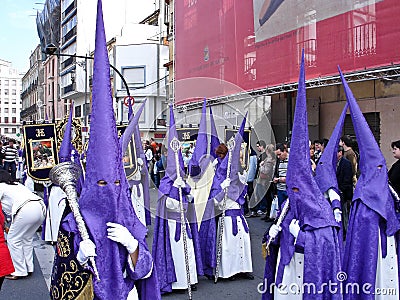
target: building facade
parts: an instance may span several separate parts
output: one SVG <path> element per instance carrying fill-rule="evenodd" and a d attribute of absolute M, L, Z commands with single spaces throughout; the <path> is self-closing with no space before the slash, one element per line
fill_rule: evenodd
<path fill-rule="evenodd" d="M 21 80 L 22 76 L 17 69 L 13 68 L 11 62 L 0 59 L 0 131 L 1 135 L 3 135 L 15 138 L 19 138 L 21 129 L 20 119 L 21 101 L 20 97 L 21 91 Z"/>

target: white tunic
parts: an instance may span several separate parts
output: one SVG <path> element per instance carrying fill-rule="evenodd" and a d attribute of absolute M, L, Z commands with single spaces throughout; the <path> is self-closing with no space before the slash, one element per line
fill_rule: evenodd
<path fill-rule="evenodd" d="M 208 198 L 211 188 L 215 172 L 214 167 L 211 162 L 206 169 L 202 177 L 196 183 L 190 176 L 187 181 L 187 182 L 191 188 L 191 194 L 193 195 L 194 199 L 198 229 L 200 228 Z"/>
<path fill-rule="evenodd" d="M 376 277 L 376 290 L 370 292 L 375 292 L 375 300 L 391 300 L 400 299 L 398 294 L 400 290 L 399 288 L 398 273 L 398 260 L 396 250 L 396 242 L 394 236 L 387 236 L 387 256 L 384 258 L 382 258 L 381 244 L 381 238 L 379 233 L 378 235 L 379 239 L 378 246 L 378 255 Z"/>
<path fill-rule="evenodd" d="M 132 186 L 131 199 L 133 207 L 138 218 L 143 225 L 146 226 L 146 221 L 145 214 L 146 210 L 144 204 L 143 186 L 140 182 L 138 185 L 134 185 Z"/>
<path fill-rule="evenodd" d="M 232 219 L 229 215 L 224 218 L 224 230 L 222 240 L 222 245 L 221 260 L 219 268 L 219 277 L 224 278 L 228 278 L 236 274 L 244 272 L 253 272 L 252 263 L 251 248 L 250 235 L 245 231 L 241 217 L 236 217 L 238 232 L 236 236 L 233 235 L 232 227 Z M 234 201 L 228 198 L 226 202 L 226 209 L 240 209 L 240 205 Z M 220 233 L 221 217 L 218 225 L 216 250 L 218 253 L 218 238 Z M 221 205 L 222 201 L 218 204 Z"/>
<path fill-rule="evenodd" d="M 177 281 L 172 283 L 172 289 L 187 289 L 188 285 L 187 284 L 186 269 L 184 249 L 183 240 L 183 233 L 182 229 L 179 241 L 175 242 L 175 233 L 177 222 L 174 220 L 168 220 L 169 235 L 171 247 L 172 256 L 174 263 L 176 277 Z M 187 243 L 189 264 L 190 276 L 190 281 L 192 285 L 198 282 L 197 276 L 197 272 L 196 261 L 193 244 L 193 240 L 187 237 Z M 168 210 L 176 212 L 179 212 L 179 201 L 171 198 L 167 198 L 166 203 Z"/>
<path fill-rule="evenodd" d="M 59 186 L 52 186 L 48 201 L 48 205 L 46 217 L 45 232 L 45 241 L 53 242 L 57 242 L 58 233 L 61 220 L 66 204 L 66 200 L 67 196 Z"/>
<path fill-rule="evenodd" d="M 285 266 L 282 279 L 282 283 L 278 286 L 274 286 L 274 299 L 277 300 L 285 299 L 290 300 L 301 300 L 303 297 L 299 291 L 302 291 L 303 284 L 304 262 L 304 254 L 298 253 L 295 252 L 289 264 Z M 281 254 L 279 249 L 277 261 L 277 266 L 279 266 Z M 269 290 L 270 286 L 267 287 Z"/>

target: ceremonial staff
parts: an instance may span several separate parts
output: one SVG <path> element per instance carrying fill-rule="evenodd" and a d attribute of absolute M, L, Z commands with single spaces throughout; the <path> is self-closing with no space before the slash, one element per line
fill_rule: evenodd
<path fill-rule="evenodd" d="M 217 258 L 216 267 L 215 278 L 215 282 L 216 284 L 218 279 L 222 250 L 222 242 L 224 230 L 225 220 L 226 201 L 228 189 L 228 187 L 227 186 L 224 190 L 224 196 L 223 201 L 221 221 L 217 247 Z M 229 153 L 228 154 L 228 162 L 227 167 L 226 180 L 230 178 L 231 165 L 232 159 L 232 153 L 235 146 L 235 140 L 233 135 L 229 141 L 228 141 L 227 145 Z"/>
<path fill-rule="evenodd" d="M 282 207 L 282 212 L 281 212 L 279 217 L 276 223 L 277 226 L 279 227 L 282 223 L 288 211 L 290 206 L 289 205 L 289 199 L 287 199 L 283 208 Z M 273 237 L 269 237 L 269 238 L 265 246 L 267 255 L 269 255 L 269 247 L 271 243 L 274 239 Z M 264 251 L 263 253 L 265 253 Z"/>
<path fill-rule="evenodd" d="M 78 179 L 81 175 L 81 170 L 78 165 L 73 162 L 68 161 L 59 164 L 52 168 L 49 175 L 50 178 L 53 183 L 60 186 L 67 196 L 68 201 L 72 212 L 77 224 L 79 232 L 81 236 L 82 240 L 89 240 L 89 235 L 86 226 L 79 209 L 78 199 L 76 189 L 76 184 Z M 93 270 L 98 281 L 100 280 L 94 257 L 89 257 Z"/>
<path fill-rule="evenodd" d="M 184 212 L 183 201 L 182 188 L 179 184 L 178 188 L 179 192 L 179 197 L 181 226 L 181 230 L 183 238 L 183 241 L 185 260 L 186 273 L 188 289 L 188 294 L 189 300 L 193 299 L 192 298 L 192 294 L 190 278 L 189 260 L 188 253 L 187 239 L 186 224 Z M 174 151 L 176 167 L 176 171 L 177 177 L 176 179 L 178 182 L 182 180 L 180 173 L 180 166 L 178 152 L 180 148 L 180 141 L 175 137 L 171 140 L 170 145 L 171 149 Z"/>

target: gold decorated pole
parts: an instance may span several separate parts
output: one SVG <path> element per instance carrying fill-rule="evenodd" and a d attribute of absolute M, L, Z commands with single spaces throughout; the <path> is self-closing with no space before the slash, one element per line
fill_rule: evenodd
<path fill-rule="evenodd" d="M 86 225 L 81 214 L 79 209 L 78 198 L 76 188 L 77 181 L 81 175 L 81 170 L 78 165 L 73 162 L 68 161 L 59 164 L 52 168 L 50 172 L 49 176 L 52 182 L 60 187 L 64 191 L 67 196 L 68 202 L 78 227 L 79 232 L 81 236 L 82 240 L 88 240 L 89 236 Z M 91 263 L 97 280 L 100 280 L 94 257 L 88 257 Z"/>
<path fill-rule="evenodd" d="M 215 282 L 216 284 L 218 280 L 221 261 L 222 249 L 222 243 L 224 231 L 225 224 L 225 220 L 226 202 L 227 198 L 228 188 L 225 188 L 224 193 L 222 212 L 222 214 L 220 220 L 220 228 L 218 237 L 217 252 L 216 270 L 215 273 Z M 235 145 L 235 140 L 233 135 L 230 140 L 229 140 L 227 144 L 229 153 L 228 154 L 228 161 L 227 168 L 226 179 L 229 179 L 230 177 L 232 158 L 232 153 L 234 149 Z"/>
<path fill-rule="evenodd" d="M 181 225 L 181 229 L 183 240 L 185 265 L 186 269 L 186 274 L 188 290 L 188 294 L 189 300 L 193 299 L 192 298 L 192 294 L 190 276 L 189 260 L 188 253 L 187 237 L 186 226 L 186 222 L 184 213 L 183 200 L 182 189 L 179 185 L 178 189 L 179 191 L 179 202 Z M 178 152 L 180 148 L 180 141 L 175 137 L 171 140 L 170 145 L 171 149 L 174 151 L 175 159 L 176 166 L 177 180 L 181 179 L 180 171 L 180 166 Z"/>

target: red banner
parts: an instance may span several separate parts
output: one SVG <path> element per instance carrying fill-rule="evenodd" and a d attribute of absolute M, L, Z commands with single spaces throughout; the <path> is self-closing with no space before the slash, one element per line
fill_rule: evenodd
<path fill-rule="evenodd" d="M 176 103 L 195 101 L 196 97 L 210 96 L 204 91 L 210 88 L 209 79 L 215 79 L 237 86 L 236 90 L 249 90 L 275 86 L 297 81 L 301 49 L 305 50 L 307 79 L 337 74 L 337 64 L 346 72 L 368 69 L 400 63 L 400 52 L 396 45 L 400 38 L 400 24 L 397 19 L 400 14 L 400 2 L 396 0 L 336 0 L 332 1 L 316 0 L 293 1 L 285 0 L 185 0 L 175 1 L 176 27 Z M 215 87 L 214 96 L 231 94 L 234 89 L 223 87 Z M 183 79 L 197 79 L 191 84 Z M 192 89 L 196 86 L 197 92 L 187 92 Z M 209 80 L 198 80 L 205 77 Z"/>

